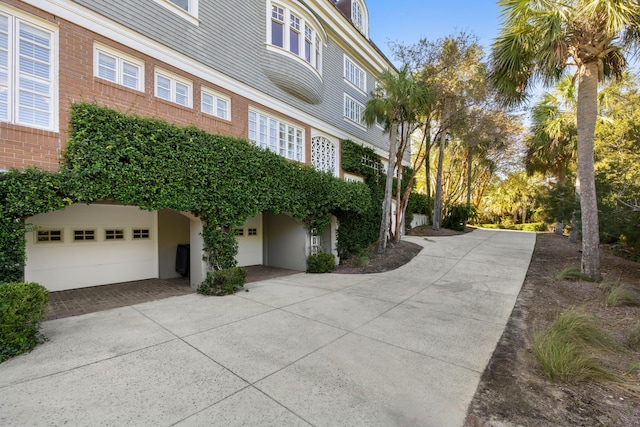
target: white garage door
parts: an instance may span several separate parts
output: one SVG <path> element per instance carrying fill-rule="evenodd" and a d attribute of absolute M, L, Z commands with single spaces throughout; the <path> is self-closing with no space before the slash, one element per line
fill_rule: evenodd
<path fill-rule="evenodd" d="M 236 236 L 238 243 L 238 252 L 236 259 L 239 266 L 263 265 L 263 237 L 262 214 L 256 216 L 248 219 L 244 225 L 236 230 Z"/>
<path fill-rule="evenodd" d="M 136 207 L 97 204 L 93 205 L 76 204 L 59 211 L 39 215 L 29 218 L 26 222 L 35 226 L 35 230 L 26 234 L 27 261 L 25 268 L 25 280 L 40 283 L 51 291 L 55 291 L 152 278 L 158 277 L 157 222 L 157 213 L 140 210 Z"/>

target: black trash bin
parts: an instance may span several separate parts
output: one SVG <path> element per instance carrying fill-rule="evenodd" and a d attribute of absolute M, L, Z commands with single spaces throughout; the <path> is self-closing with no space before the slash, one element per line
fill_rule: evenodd
<path fill-rule="evenodd" d="M 190 274 L 190 244 L 179 244 L 177 247 L 175 267 L 176 272 L 180 273 L 184 277 L 188 277 Z"/>

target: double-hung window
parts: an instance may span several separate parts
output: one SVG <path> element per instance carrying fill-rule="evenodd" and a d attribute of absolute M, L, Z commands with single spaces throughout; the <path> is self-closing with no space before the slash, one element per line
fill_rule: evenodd
<path fill-rule="evenodd" d="M 192 107 L 192 82 L 165 71 L 157 69 L 155 71 L 155 95 L 160 98 L 187 107 Z"/>
<path fill-rule="evenodd" d="M 304 130 L 258 112 L 249 110 L 249 125 L 248 138 L 256 145 L 274 152 L 288 159 L 303 162 Z"/>
<path fill-rule="evenodd" d="M 271 20 L 272 24 L 271 29 L 271 43 L 275 46 L 283 48 L 284 46 L 284 19 L 285 14 L 284 9 L 278 6 L 274 5 L 272 7 L 272 13 Z"/>
<path fill-rule="evenodd" d="M 50 130 L 56 130 L 57 102 L 56 96 L 57 78 L 56 50 L 57 40 L 57 31 L 49 25 L 36 23 L 21 16 L 15 16 L 5 12 L 0 5 L 0 121 L 8 122 Z"/>
<path fill-rule="evenodd" d="M 201 92 L 201 111 L 207 114 L 221 118 L 226 120 L 230 120 L 230 99 L 211 90 L 203 88 Z"/>
<path fill-rule="evenodd" d="M 141 61 L 101 45 L 96 44 L 94 47 L 94 75 L 103 79 L 140 91 L 144 91 L 144 63 Z"/>
<path fill-rule="evenodd" d="M 348 95 L 346 93 L 344 96 L 344 117 L 348 120 L 360 126 L 364 126 L 363 117 L 364 105 L 360 103 Z"/>
<path fill-rule="evenodd" d="M 349 82 L 362 91 L 366 93 L 366 75 L 364 71 L 345 55 L 344 58 L 344 78 Z"/>

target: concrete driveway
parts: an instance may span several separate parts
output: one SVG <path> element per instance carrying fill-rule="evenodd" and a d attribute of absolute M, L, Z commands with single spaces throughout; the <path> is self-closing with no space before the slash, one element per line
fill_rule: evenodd
<path fill-rule="evenodd" d="M 99 425 L 200 426 L 461 426 L 482 373 L 502 333 L 523 282 L 534 246 L 535 234 L 492 230 L 477 230 L 468 234 L 449 237 L 406 237 L 425 248 L 412 262 L 393 272 L 368 275 L 296 275 L 248 284 L 249 291 L 222 298 L 189 295 L 43 323 L 43 331 L 50 340 L 29 353 L 0 364 L 0 424 L 4 426 Z"/>

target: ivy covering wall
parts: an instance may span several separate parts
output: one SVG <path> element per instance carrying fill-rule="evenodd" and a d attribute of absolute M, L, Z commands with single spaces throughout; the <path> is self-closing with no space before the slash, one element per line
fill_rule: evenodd
<path fill-rule="evenodd" d="M 72 106 L 70 135 L 59 172 L 51 173 L 38 170 L 12 171 L 0 175 L 1 220 L 0 227 L 0 282 L 15 281 L 24 269 L 24 217 L 63 208 L 70 203 L 92 203 L 99 200 L 109 200 L 150 210 L 168 208 L 181 212 L 189 212 L 201 218 L 204 226 L 203 237 L 209 264 L 217 270 L 234 266 L 238 247 L 232 230 L 260 212 L 286 213 L 305 223 L 307 227 L 322 230 L 328 225 L 332 214 L 342 217 L 369 215 L 373 207 L 371 186 L 346 182 L 307 166 L 291 162 L 276 154 L 257 147 L 246 140 L 207 133 L 194 127 L 180 127 L 158 120 L 128 115 L 91 104 L 81 103 Z"/>
<path fill-rule="evenodd" d="M 384 196 L 385 174 L 383 173 L 384 169 L 381 159 L 372 149 L 359 145 L 348 139 L 341 142 L 342 149 L 341 154 L 341 165 L 344 171 L 362 176 L 368 189 L 371 202 L 367 209 L 361 212 L 353 211 L 340 211 L 336 214 L 339 221 L 337 248 L 340 258 L 344 259 L 354 254 L 358 254 L 373 242 L 377 241 L 382 213 L 382 204 Z"/>

